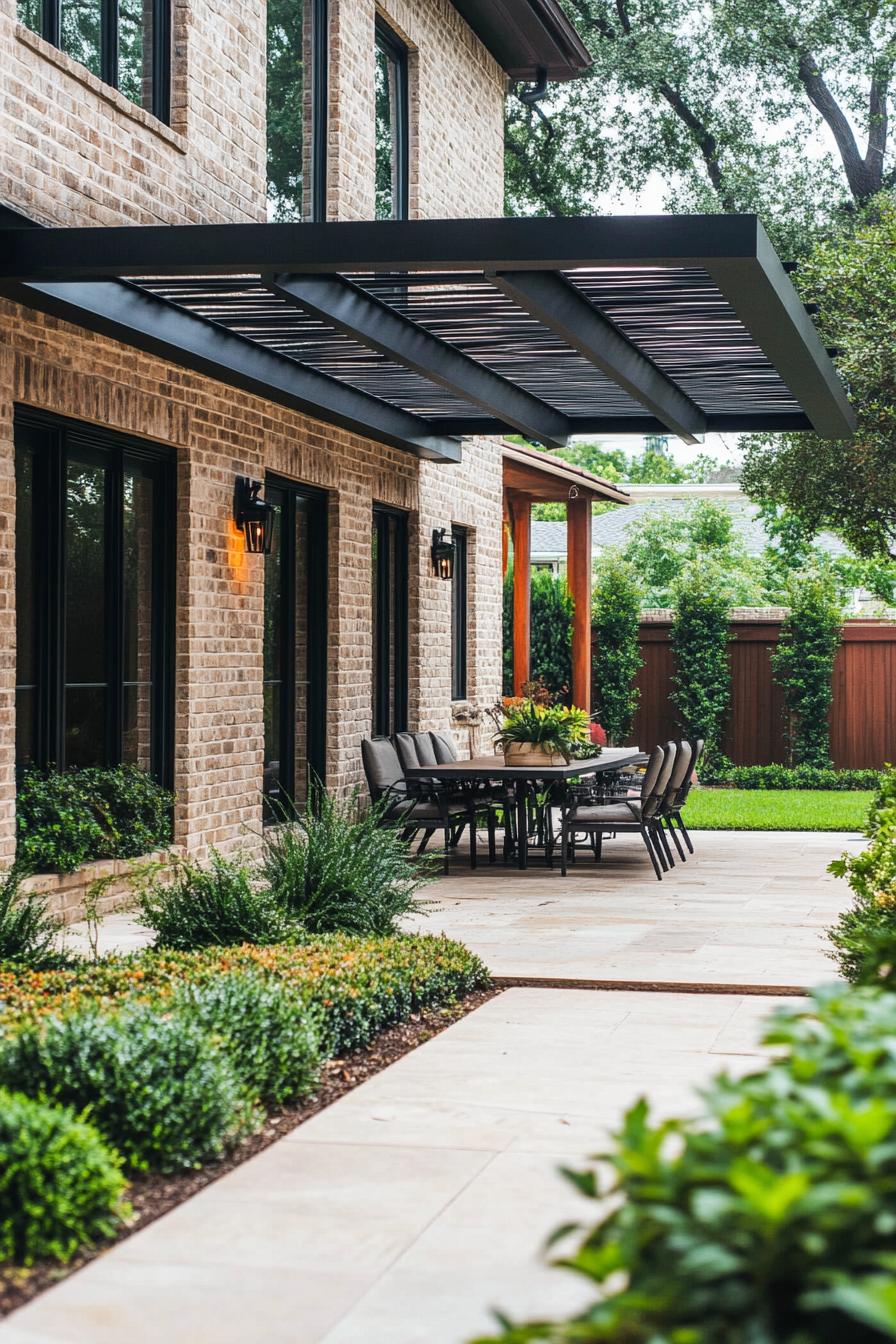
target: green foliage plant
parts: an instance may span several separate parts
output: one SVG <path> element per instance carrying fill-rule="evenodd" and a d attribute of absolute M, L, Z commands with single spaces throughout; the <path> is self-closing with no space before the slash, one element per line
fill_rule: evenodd
<path fill-rule="evenodd" d="M 596 644 L 593 662 L 592 708 L 612 745 L 624 742 L 630 736 L 640 694 L 635 682 L 643 661 L 639 643 L 641 591 L 635 570 L 615 553 L 609 553 L 601 559 L 592 596 L 592 623 Z"/>
<path fill-rule="evenodd" d="M 896 770 L 888 766 L 880 780 L 880 786 L 870 811 L 867 824 L 868 845 L 858 854 L 845 854 L 829 864 L 829 871 L 847 880 L 852 892 L 852 906 L 841 913 L 837 922 L 829 931 L 833 956 L 845 978 L 855 983 L 873 982 L 877 977 L 888 978 L 896 987 L 896 975 L 891 964 L 896 947 Z"/>
<path fill-rule="evenodd" d="M 513 567 L 511 563 L 505 574 L 502 595 L 502 693 L 509 696 L 513 694 L 514 686 L 513 641 Z"/>
<path fill-rule="evenodd" d="M 553 694 L 568 695 L 572 678 L 572 629 L 573 603 L 565 579 L 556 577 L 548 570 L 536 570 L 531 573 L 530 592 L 530 673 L 533 679 L 542 680 Z"/>
<path fill-rule="evenodd" d="M 331 796 L 321 787 L 313 786 L 307 807 L 296 819 L 268 827 L 263 834 L 262 876 L 277 906 L 285 911 L 310 935 L 345 932 L 361 935 L 385 935 L 395 932 L 400 919 L 423 909 L 416 893 L 434 877 L 432 862 L 415 858 L 411 848 L 395 827 L 383 824 L 388 802 L 363 806 L 357 791 L 344 801 Z"/>
<path fill-rule="evenodd" d="M 111 1237 L 129 1210 L 123 1198 L 126 1184 L 119 1155 L 107 1145 L 95 1128 L 69 1110 L 21 1094 L 0 1090 L 0 1261 L 26 1266 L 45 1259 L 67 1263 L 81 1246 Z"/>
<path fill-rule="evenodd" d="M 764 602 L 762 562 L 748 554 L 745 546 L 736 533 L 731 511 L 722 504 L 711 500 L 698 500 L 681 513 L 662 508 L 651 510 L 628 530 L 621 556 L 633 566 L 644 592 L 643 605 L 647 607 L 674 607 L 676 587 L 687 569 L 710 564 L 724 580 L 730 605 L 750 606 Z"/>
<path fill-rule="evenodd" d="M 718 1076 L 702 1093 L 704 1114 L 694 1119 L 653 1120 L 643 1099 L 630 1108 L 610 1150 L 594 1159 L 600 1166 L 566 1174 L 583 1195 L 601 1203 L 593 1225 L 560 1229 L 559 1240 L 578 1233 L 576 1245 L 557 1262 L 581 1275 L 595 1290 L 595 1300 L 572 1320 L 506 1326 L 499 1338 L 505 1344 L 545 1341 L 555 1344 L 710 1344 L 875 1344 L 896 1338 L 896 1300 L 892 1292 L 896 1195 L 896 997 L 879 991 L 838 988 L 814 993 L 810 1008 L 777 1012 L 764 1036 L 781 1055 L 748 1077 Z"/>
<path fill-rule="evenodd" d="M 173 1011 L 203 1028 L 222 1046 L 247 1091 L 271 1109 L 313 1092 L 318 1079 L 319 1055 L 317 1035 L 309 1008 L 284 982 L 246 970 L 207 977 L 199 983 L 184 983 L 170 1000 Z"/>
<path fill-rule="evenodd" d="M 731 788 L 750 790 L 792 790 L 875 791 L 879 787 L 881 771 L 871 769 L 835 769 L 803 765 L 790 767 L 782 764 L 731 766 L 713 775 L 701 769 L 701 782 L 721 784 Z"/>
<path fill-rule="evenodd" d="M 670 636 L 675 664 L 671 693 L 684 736 L 693 739 L 702 738 L 705 743 L 705 761 L 709 770 L 716 770 L 726 763 L 722 747 L 730 704 L 731 678 L 728 651 L 730 598 L 723 576 L 715 566 L 705 563 L 689 565 L 675 588 L 675 611 Z"/>
<path fill-rule="evenodd" d="M 248 942 L 269 944 L 287 941 L 297 934 L 295 922 L 266 883 L 243 860 L 226 858 L 213 848 L 207 865 L 185 857 L 176 859 L 168 872 L 149 881 L 140 894 L 138 901 L 139 919 L 155 932 L 156 945 L 183 950 L 212 945 L 228 946 Z"/>
<path fill-rule="evenodd" d="M 124 765 L 113 768 L 92 767 L 66 772 L 27 769 L 17 792 L 17 863 L 27 871 L 71 872 L 87 861 L 110 858 L 133 858 L 170 843 L 172 795 L 136 766 Z"/>
<path fill-rule="evenodd" d="M 828 717 L 833 696 L 832 678 L 834 662 L 841 640 L 843 614 L 832 578 L 819 569 L 795 576 L 790 585 L 790 609 L 781 629 L 777 645 L 771 656 L 772 674 L 784 694 L 786 737 L 792 764 L 826 768 L 830 766 L 830 737 Z"/>
<path fill-rule="evenodd" d="M 189 952 L 152 949 L 128 956 L 103 958 L 99 962 L 79 961 L 67 969 L 22 975 L 19 967 L 0 966 L 0 1032 L 8 1031 L 22 1021 L 64 1016 L 86 1005 L 117 1008 L 136 1001 L 152 1004 L 157 1012 L 164 1011 L 172 996 L 184 985 L 203 985 L 222 975 L 241 974 L 260 975 L 282 985 L 300 1000 L 321 1031 L 321 1048 L 325 1055 L 339 1055 L 362 1047 L 384 1028 L 403 1021 L 422 1009 L 448 1004 L 490 984 L 489 972 L 482 961 L 461 944 L 443 936 L 415 935 L 363 938 L 341 934 L 274 946 L 207 947 Z"/>
<path fill-rule="evenodd" d="M 65 1014 L 26 1019 L 0 1039 L 0 1086 L 87 1112 L 90 1120 L 133 1170 L 175 1171 L 197 1166 L 220 1155 L 235 1141 L 253 1127 L 258 1114 L 223 1046 L 185 1012 L 159 1012 L 153 1003 L 124 1004 L 119 1011 L 108 1011 L 94 1002 Z"/>
<path fill-rule="evenodd" d="M 62 922 L 47 913 L 47 897 L 34 892 L 21 894 L 21 871 L 15 865 L 0 877 L 0 961 L 17 962 L 35 969 L 47 968 L 64 964 L 66 959 L 58 947 Z"/>
<path fill-rule="evenodd" d="M 544 705 L 527 698 L 507 702 L 501 727 L 495 738 L 496 744 L 505 750 L 512 744 L 534 744 L 561 755 L 569 762 L 573 749 L 589 741 L 589 717 L 585 710 L 560 704 Z M 599 748 L 593 747 L 595 755 Z"/>

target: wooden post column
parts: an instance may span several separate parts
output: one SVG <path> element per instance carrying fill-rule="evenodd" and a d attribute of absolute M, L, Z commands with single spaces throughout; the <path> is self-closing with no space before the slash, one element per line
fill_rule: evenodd
<path fill-rule="evenodd" d="M 592 578 L 592 503 L 590 495 L 581 494 L 568 502 L 567 510 L 567 564 L 570 591 L 574 605 L 572 636 L 572 703 L 590 713 L 591 709 L 591 600 Z"/>
<path fill-rule="evenodd" d="M 531 503 L 526 496 L 516 496 L 512 505 L 513 547 L 513 649 L 514 691 L 516 695 L 522 694 L 522 686 L 530 680 L 530 605 L 531 541 Z"/>

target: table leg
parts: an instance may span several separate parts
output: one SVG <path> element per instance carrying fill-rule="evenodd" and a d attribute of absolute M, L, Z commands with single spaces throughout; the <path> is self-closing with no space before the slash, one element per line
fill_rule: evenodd
<path fill-rule="evenodd" d="M 526 781 L 518 779 L 515 783 L 516 795 L 517 827 L 517 857 L 519 869 L 526 869 L 528 857 L 528 824 L 527 791 Z"/>

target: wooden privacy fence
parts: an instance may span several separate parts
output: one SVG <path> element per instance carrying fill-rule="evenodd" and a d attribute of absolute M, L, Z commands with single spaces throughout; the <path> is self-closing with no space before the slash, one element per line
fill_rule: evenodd
<path fill-rule="evenodd" d="M 846 621 L 833 675 L 833 702 L 830 716 L 832 757 L 836 768 L 879 768 L 885 761 L 896 762 L 896 623 L 859 619 Z M 729 653 L 732 676 L 731 711 L 723 750 L 735 764 L 767 764 L 786 760 L 781 692 L 771 678 L 770 652 L 778 640 L 782 622 L 777 613 L 775 618 L 733 615 L 730 630 Z M 670 617 L 643 620 L 639 633 L 643 663 L 638 679 L 641 696 L 631 741 L 647 748 L 680 734 L 670 695 L 674 664 L 670 639 Z"/>

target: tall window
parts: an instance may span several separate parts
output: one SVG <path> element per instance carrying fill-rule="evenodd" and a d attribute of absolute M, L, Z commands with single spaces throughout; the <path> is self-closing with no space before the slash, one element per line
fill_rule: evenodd
<path fill-rule="evenodd" d="M 324 220 L 326 204 L 327 75 L 327 0 L 267 0 L 267 137 L 268 217 L 273 221 Z"/>
<path fill-rule="evenodd" d="M 16 749 L 18 765 L 54 765 L 59 768 L 132 762 L 170 783 L 171 649 L 171 582 L 174 532 L 171 457 L 164 451 L 73 422 L 54 421 L 30 412 L 16 416 L 16 595 L 17 629 Z"/>
<path fill-rule="evenodd" d="M 170 0 L 17 0 L 17 14 L 20 22 L 43 37 L 135 103 L 166 122 L 170 114 Z"/>
<path fill-rule="evenodd" d="M 407 729 L 408 701 L 408 540 L 407 514 L 376 504 L 373 515 L 373 729 L 374 735 L 390 735 Z"/>
<path fill-rule="evenodd" d="M 467 697 L 467 632 L 468 610 L 468 534 L 466 528 L 455 525 L 452 530 L 455 552 L 451 597 L 451 636 L 452 700 L 461 700 Z"/>
<path fill-rule="evenodd" d="M 268 821 L 282 818 L 283 810 L 305 801 L 311 774 L 323 781 L 325 765 L 326 652 L 326 497 L 269 477 L 264 497 L 275 506 L 274 543 L 265 560 L 264 683 L 265 756 L 263 789 Z"/>
<path fill-rule="evenodd" d="M 408 214 L 408 143 L 409 137 L 408 58 L 407 48 L 385 24 L 377 19 L 375 33 L 376 50 L 375 71 L 375 214 L 377 219 L 405 219 Z"/>

